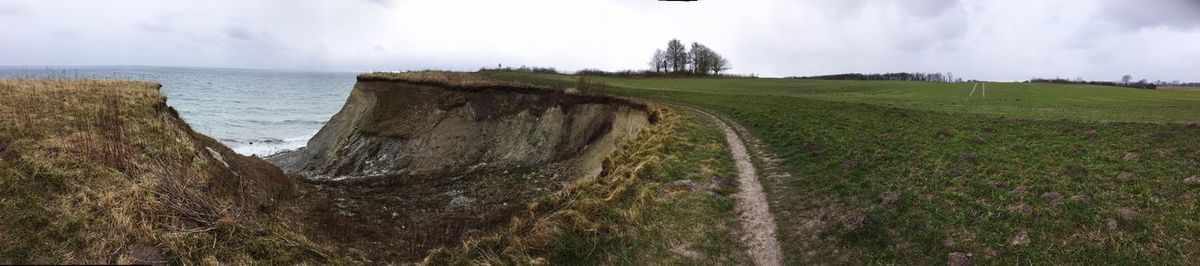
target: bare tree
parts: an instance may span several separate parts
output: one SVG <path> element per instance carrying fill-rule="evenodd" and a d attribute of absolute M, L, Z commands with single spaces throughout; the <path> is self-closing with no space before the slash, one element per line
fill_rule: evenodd
<path fill-rule="evenodd" d="M 694 74 L 701 75 L 707 74 L 710 69 L 712 53 L 707 47 L 694 41 L 691 46 L 691 50 L 689 53 L 691 64 L 692 65 L 691 69 Z"/>
<path fill-rule="evenodd" d="M 1128 74 L 1125 74 L 1121 79 L 1122 83 L 1125 84 L 1129 84 L 1132 79 L 1132 76 Z"/>
<path fill-rule="evenodd" d="M 708 74 L 718 75 L 723 71 L 728 70 L 730 67 L 729 61 L 708 47 L 698 43 L 693 43 L 692 48 L 689 54 L 691 58 L 692 70 L 695 74 L 702 75 L 710 75 Z"/>
<path fill-rule="evenodd" d="M 669 72 L 675 74 L 679 74 L 690 73 L 696 75 L 707 75 L 711 74 L 718 75 L 723 71 L 730 69 L 730 65 L 727 59 L 726 59 L 711 49 L 697 42 L 692 42 L 690 51 L 677 39 L 673 39 L 668 42 L 666 51 L 660 49 L 656 50 L 651 60 L 648 64 L 655 72 Z"/>
<path fill-rule="evenodd" d="M 713 74 L 719 76 L 721 71 L 730 70 L 731 66 L 727 59 L 712 51 L 712 62 L 710 68 L 713 72 Z"/>
<path fill-rule="evenodd" d="M 686 71 L 689 59 L 685 46 L 677 39 L 673 39 L 668 42 L 668 46 L 665 53 L 668 64 L 668 68 L 674 73 L 682 73 Z"/>
<path fill-rule="evenodd" d="M 667 64 L 667 59 L 665 53 L 660 49 L 656 49 L 649 64 L 655 72 L 662 72 L 666 68 Z"/>

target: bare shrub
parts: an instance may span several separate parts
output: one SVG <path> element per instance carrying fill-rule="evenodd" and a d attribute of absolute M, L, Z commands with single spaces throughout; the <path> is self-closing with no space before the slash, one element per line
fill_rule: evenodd
<path fill-rule="evenodd" d="M 201 230 L 232 226 L 233 220 L 230 214 L 231 208 L 224 206 L 214 198 L 203 194 L 197 189 L 188 187 L 180 178 L 163 178 L 153 192 L 159 200 L 165 205 L 172 216 L 178 217 L 181 221 L 192 223 Z"/>

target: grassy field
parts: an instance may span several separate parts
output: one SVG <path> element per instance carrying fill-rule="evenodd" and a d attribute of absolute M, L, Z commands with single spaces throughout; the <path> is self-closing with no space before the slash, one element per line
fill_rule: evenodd
<path fill-rule="evenodd" d="M 981 89 L 968 99 L 973 85 L 969 83 L 951 84 L 941 83 L 892 81 L 848 81 L 738 78 L 619 78 L 593 77 L 595 81 L 604 82 L 616 87 L 655 90 L 755 96 L 780 96 L 838 102 L 865 103 L 902 108 L 963 113 L 971 113 L 1023 118 L 1127 121 L 1200 122 L 1200 93 L 1183 90 L 1142 90 L 1104 86 L 1027 83 L 987 83 L 986 98 Z M 572 76 L 510 72 L 488 73 L 497 78 L 566 86 L 572 86 L 576 79 Z"/>
<path fill-rule="evenodd" d="M 596 78 L 611 85 L 614 94 L 690 104 L 716 111 L 744 125 L 779 161 L 777 166 L 791 176 L 763 179 L 778 226 L 787 264 L 836 263 L 944 264 L 952 251 L 970 254 L 976 262 L 1007 264 L 1117 263 L 1122 264 L 1183 264 L 1200 259 L 1198 186 L 1184 180 L 1200 173 L 1200 126 L 1177 123 L 1100 123 L 1095 120 L 1187 122 L 1200 120 L 1200 93 L 1185 91 L 1153 91 L 1085 86 L 1034 84 L 989 84 L 987 98 L 966 100 L 970 85 L 929 83 L 752 79 L 632 79 Z M 491 73 L 492 77 L 558 86 L 572 86 L 573 76 L 518 73 Z M 901 200 L 893 205 L 880 203 L 884 192 L 899 193 Z M 866 216 L 866 224 L 844 223 L 845 217 Z"/>

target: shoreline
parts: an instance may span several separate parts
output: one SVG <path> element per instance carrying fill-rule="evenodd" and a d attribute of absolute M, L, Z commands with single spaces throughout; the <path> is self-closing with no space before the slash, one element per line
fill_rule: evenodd
<path fill-rule="evenodd" d="M 223 142 L 237 153 L 246 156 L 256 156 L 264 158 L 276 155 L 282 153 L 297 150 L 305 147 L 310 139 L 315 136 L 316 132 L 300 137 L 295 137 L 283 139 L 283 141 L 278 143 L 269 143 L 247 144 L 232 142 Z"/>

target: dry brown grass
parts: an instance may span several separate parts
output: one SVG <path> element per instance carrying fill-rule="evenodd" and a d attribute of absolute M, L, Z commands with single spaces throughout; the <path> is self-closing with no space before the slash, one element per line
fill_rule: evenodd
<path fill-rule="evenodd" d="M 0 188 L 6 196 L 0 203 L 0 242 L 0 262 L 25 263 L 31 262 L 54 263 L 126 263 L 167 261 L 196 263 L 203 259 L 230 262 L 264 260 L 247 254 L 254 241 L 297 242 L 263 232 L 277 229 L 259 227 L 255 208 L 290 188 L 279 184 L 281 173 L 259 161 L 239 156 L 220 144 L 192 131 L 166 103 L 157 83 L 113 80 L 19 80 L 0 80 L 0 142 L 6 146 L 0 153 Z M 234 165 L 227 169 L 205 152 L 212 148 Z M 258 231 L 261 239 L 250 241 L 250 231 Z M 261 245 L 269 253 L 279 245 Z"/>
<path fill-rule="evenodd" d="M 656 125 L 646 129 L 637 138 L 627 142 L 606 158 L 602 175 L 578 180 L 559 191 L 531 202 L 498 231 L 485 236 L 466 240 L 458 247 L 431 251 L 423 263 L 428 265 L 463 264 L 520 264 L 591 263 L 604 264 L 747 263 L 728 228 L 729 210 L 714 206 L 728 203 L 709 191 L 673 192 L 663 188 L 664 181 L 694 178 L 699 182 L 719 182 L 717 177 L 704 181 L 693 175 L 704 169 L 720 168 L 724 174 L 733 170 L 728 162 L 716 162 L 727 158 L 706 158 L 699 166 L 688 170 L 689 176 L 667 177 L 661 168 L 685 165 L 676 157 L 692 155 L 671 152 L 663 147 L 681 143 L 700 144 L 705 143 L 682 135 L 696 133 L 682 127 L 685 122 L 679 114 L 667 110 L 655 108 L 660 117 Z M 677 251 L 686 250 L 704 241 L 719 242 L 717 250 L 687 251 L 682 253 L 702 255 L 696 259 Z M 713 138 L 715 146 L 704 148 L 718 153 L 727 151 Z M 660 214 L 665 210 L 680 210 L 668 215 Z"/>

